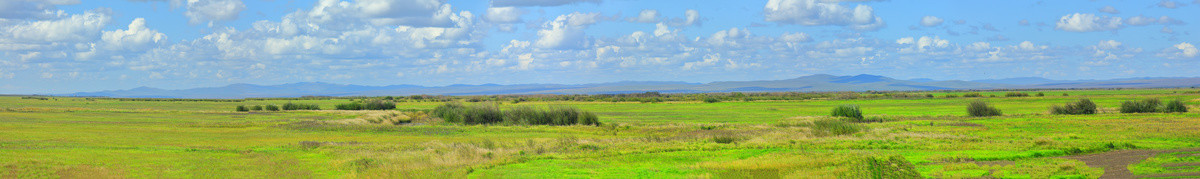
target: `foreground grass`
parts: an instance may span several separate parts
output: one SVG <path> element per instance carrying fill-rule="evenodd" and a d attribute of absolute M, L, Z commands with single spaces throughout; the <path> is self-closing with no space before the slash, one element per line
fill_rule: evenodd
<path fill-rule="evenodd" d="M 1073 101 L 1079 96 L 1087 96 L 1103 108 L 1113 108 L 1124 100 L 1154 97 L 1182 99 L 1193 106 L 1198 96 L 1177 95 L 1165 90 L 1138 90 L 1126 95 L 1125 91 L 1074 91 L 1067 98 L 1048 92 L 1046 97 L 983 98 L 1006 112 L 1009 116 L 978 118 L 965 117 L 965 103 L 974 99 L 918 99 L 771 101 L 705 103 L 701 102 L 650 103 L 555 102 L 598 113 L 604 126 L 463 126 L 430 121 L 398 126 L 353 123 L 363 112 L 303 111 L 234 113 L 232 106 L 280 103 L 284 101 L 210 102 L 138 102 L 57 98 L 43 101 L 0 96 L 0 146 L 0 178 L 110 177 L 157 178 L 293 177 L 297 178 L 494 177 L 578 178 L 585 177 L 622 178 L 639 177 L 678 178 L 765 177 L 845 177 L 854 172 L 865 157 L 903 156 L 924 177 L 950 178 L 977 177 L 1038 178 L 1064 177 L 1095 178 L 1102 174 L 1101 169 L 1088 167 L 1077 161 L 1051 157 L 1125 149 L 1171 149 L 1200 147 L 1200 113 L 1148 114 L 1045 115 L 1049 106 Z M 866 115 L 893 118 L 892 122 L 860 124 L 864 131 L 845 135 L 822 135 L 807 123 L 828 118 L 829 109 L 840 104 L 858 104 Z M 1192 161 L 1187 155 L 1172 155 L 1150 160 L 1129 169 L 1139 174 L 1161 173 L 1164 163 Z M 400 109 L 430 109 L 441 103 L 399 103 Z M 302 102 L 332 106 L 344 100 L 316 100 Z M 522 105 L 545 105 L 545 101 L 501 105 L 506 108 Z M 728 138 L 731 142 L 714 142 L 715 138 Z"/>

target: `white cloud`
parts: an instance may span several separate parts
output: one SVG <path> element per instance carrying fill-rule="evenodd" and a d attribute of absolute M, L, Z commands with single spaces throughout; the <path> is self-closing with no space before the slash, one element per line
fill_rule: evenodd
<path fill-rule="evenodd" d="M 145 19 L 141 18 L 137 18 L 128 25 L 128 29 L 124 30 L 118 29 L 114 31 L 104 31 L 101 39 L 107 44 L 105 47 L 113 49 L 124 50 L 134 50 L 136 51 L 143 50 L 154 44 L 162 44 L 166 42 L 166 35 L 157 31 L 146 28 L 145 23 Z"/>
<path fill-rule="evenodd" d="M 601 2 L 601 0 L 494 0 L 492 2 L 492 6 L 498 7 L 515 6 L 519 7 L 536 6 L 546 7 L 553 6 L 558 6 L 579 3 L 595 3 L 597 4 Z"/>
<path fill-rule="evenodd" d="M 1056 29 L 1065 31 L 1078 32 L 1082 32 L 1105 31 L 1118 29 L 1122 27 L 1122 18 L 1118 17 L 1098 16 L 1091 14 L 1076 13 L 1064 16 L 1057 22 Z"/>
<path fill-rule="evenodd" d="M 1158 54 L 1158 56 L 1170 59 L 1188 59 L 1195 58 L 1200 55 L 1200 51 L 1197 47 L 1192 44 L 1186 42 L 1182 42 L 1171 47 L 1165 49 Z"/>
<path fill-rule="evenodd" d="M 228 21 L 237 19 L 240 13 L 245 10 L 245 6 L 241 0 L 187 0 L 187 11 L 183 14 L 188 17 L 191 24 L 197 24 L 216 21 Z"/>
<path fill-rule="evenodd" d="M 886 26 L 882 19 L 874 14 L 872 7 L 864 5 L 858 5 L 853 8 L 843 6 L 836 2 L 813 0 L 770 0 L 764 7 L 764 13 L 766 21 L 776 22 L 786 24 L 795 24 L 812 26 L 821 25 L 829 25 L 844 26 L 852 29 L 873 31 Z"/>
<path fill-rule="evenodd" d="M 1120 12 L 1120 11 L 1116 9 L 1112 6 L 1106 6 L 1099 9 L 1097 10 L 1100 12 L 1102 12 L 1112 14 L 1119 14 Z"/>
<path fill-rule="evenodd" d="M 928 27 L 941 25 L 944 21 L 943 19 L 933 16 L 924 16 L 921 20 L 920 25 Z"/>
<path fill-rule="evenodd" d="M 709 45 L 718 46 L 735 46 L 739 44 L 739 41 L 749 38 L 750 32 L 745 29 L 740 29 L 735 27 L 728 30 L 719 31 L 713 34 L 707 41 Z"/>
<path fill-rule="evenodd" d="M 1160 2 L 1156 4 L 1159 7 L 1174 9 L 1186 5 L 1181 2 L 1177 2 L 1169 0 L 1161 0 Z"/>
<path fill-rule="evenodd" d="M 13 39 L 26 42 L 61 42 L 65 41 L 72 42 L 76 42 L 89 41 L 95 39 L 103 27 L 110 23 L 111 17 L 106 13 L 95 11 L 89 11 L 82 14 L 77 14 L 64 18 L 51 20 L 35 21 L 14 25 L 6 28 L 4 34 L 9 35 Z"/>
<path fill-rule="evenodd" d="M 575 12 L 570 14 L 561 15 L 553 20 L 547 22 L 543 25 L 543 29 L 538 31 L 539 40 L 538 38 L 535 43 L 539 48 L 564 49 L 580 49 L 588 47 L 590 42 L 584 33 L 584 29 L 590 25 L 599 21 L 600 17 L 599 13 L 583 13 Z"/>
<path fill-rule="evenodd" d="M 48 18 L 58 14 L 51 10 L 56 9 L 56 6 L 61 5 L 71 5 L 80 3 L 80 0 L 7 0 L 3 1 L 0 1 L 0 22 L 4 22 L 5 19 L 33 19 Z"/>
<path fill-rule="evenodd" d="M 514 23 L 521 22 L 520 16 L 526 13 L 523 9 L 521 9 L 514 7 L 490 7 L 486 10 L 487 12 L 485 17 L 489 22 L 502 23 Z"/>
<path fill-rule="evenodd" d="M 700 16 L 699 12 L 695 10 L 691 9 L 689 9 L 685 11 L 685 21 L 684 25 L 689 25 L 687 26 L 694 25 L 701 25 Z"/>
<path fill-rule="evenodd" d="M 659 14 L 657 10 L 652 10 L 648 9 L 646 10 L 642 10 L 636 18 L 631 20 L 634 21 L 644 23 L 657 23 L 659 20 Z"/>

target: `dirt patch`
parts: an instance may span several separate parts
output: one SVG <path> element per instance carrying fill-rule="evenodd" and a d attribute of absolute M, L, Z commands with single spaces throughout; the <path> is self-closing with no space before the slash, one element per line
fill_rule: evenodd
<path fill-rule="evenodd" d="M 1083 155 L 1059 157 L 1059 158 L 1079 160 L 1083 162 L 1090 167 L 1102 168 L 1105 173 L 1099 178 L 1112 178 L 1121 179 L 1134 177 L 1127 168 L 1128 165 L 1134 164 L 1142 161 L 1148 158 L 1159 154 L 1177 152 L 1200 151 L 1200 149 L 1179 149 L 1175 150 L 1123 150 L 1101 153 Z M 1184 176 L 1200 176 L 1200 175 L 1185 173 L 1179 173 L 1175 174 L 1168 174 L 1148 176 L 1138 176 L 1141 177 L 1161 177 Z"/>

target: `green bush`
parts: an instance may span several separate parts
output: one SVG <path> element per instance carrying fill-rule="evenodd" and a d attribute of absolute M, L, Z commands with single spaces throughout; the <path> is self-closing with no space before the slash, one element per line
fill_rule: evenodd
<path fill-rule="evenodd" d="M 1175 112 L 1182 113 L 1187 112 L 1187 108 L 1185 104 L 1180 100 L 1177 99 L 1170 102 L 1166 104 L 1166 105 L 1163 112 L 1170 113 L 1177 113 Z"/>
<path fill-rule="evenodd" d="M 975 92 L 977 93 L 968 93 L 963 95 L 963 97 L 983 97 L 983 95 L 979 93 Z"/>
<path fill-rule="evenodd" d="M 713 136 L 712 139 L 714 142 L 722 144 L 727 144 L 736 142 L 737 138 L 729 135 L 721 135 L 719 136 Z"/>
<path fill-rule="evenodd" d="M 959 95 L 951 94 L 947 94 L 946 93 L 945 98 L 957 98 L 958 96 Z"/>
<path fill-rule="evenodd" d="M 354 102 L 352 103 L 347 103 L 339 104 L 335 106 L 335 109 L 340 110 L 363 110 L 366 108 L 365 107 L 362 103 Z"/>
<path fill-rule="evenodd" d="M 374 100 L 366 103 L 364 107 L 367 110 L 389 110 L 397 108 L 394 102 L 392 102 L 382 100 Z"/>
<path fill-rule="evenodd" d="M 834 108 L 831 114 L 831 116 L 836 117 L 844 117 L 856 119 L 863 119 L 863 117 L 862 113 L 860 109 L 857 105 L 847 104 L 845 105 L 841 105 Z"/>
<path fill-rule="evenodd" d="M 1069 114 L 1073 115 L 1084 114 L 1093 114 L 1097 113 L 1097 108 L 1096 104 L 1091 101 L 1087 99 L 1081 99 L 1078 101 L 1073 103 L 1069 103 L 1064 106 L 1051 106 L 1051 114 Z"/>
<path fill-rule="evenodd" d="M 244 112 L 249 111 L 249 107 L 248 109 L 247 107 L 243 105 L 240 105 L 236 106 L 236 111 L 240 112 Z"/>
<path fill-rule="evenodd" d="M 1042 92 L 1039 92 L 1035 95 L 1038 97 L 1043 97 L 1046 95 Z"/>
<path fill-rule="evenodd" d="M 265 110 L 270 111 L 278 111 L 280 110 L 279 106 L 273 105 L 274 104 L 269 104 L 265 106 Z"/>
<path fill-rule="evenodd" d="M 706 103 L 715 103 L 720 102 L 722 101 L 718 99 L 713 97 L 709 97 L 702 100 Z"/>
<path fill-rule="evenodd" d="M 998 116 L 1002 115 L 1002 111 L 996 108 L 989 106 L 986 102 L 980 101 L 974 101 L 969 104 L 967 109 L 970 116 L 980 117 L 991 116 Z"/>
<path fill-rule="evenodd" d="M 288 102 L 280 107 L 284 110 L 320 110 L 319 106 L 315 104 L 300 104 Z"/>
<path fill-rule="evenodd" d="M 260 105 L 256 105 L 252 107 L 251 106 L 251 110 L 256 111 L 262 111 L 263 109 L 264 108 Z"/>
<path fill-rule="evenodd" d="M 856 133 L 864 129 L 864 127 L 855 124 L 840 120 L 832 119 L 821 119 L 812 122 L 811 130 L 810 131 L 812 135 L 817 136 L 831 136 L 846 135 Z"/>
<path fill-rule="evenodd" d="M 1146 99 L 1141 101 L 1124 101 L 1121 106 L 1120 111 L 1122 113 L 1150 113 L 1159 112 L 1159 108 L 1161 105 L 1161 101 L 1155 97 L 1150 99 Z"/>

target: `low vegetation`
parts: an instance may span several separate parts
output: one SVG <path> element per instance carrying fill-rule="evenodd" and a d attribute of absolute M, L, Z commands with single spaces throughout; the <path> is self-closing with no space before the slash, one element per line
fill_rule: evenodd
<path fill-rule="evenodd" d="M 1139 101 L 1125 101 L 1121 104 L 1120 111 L 1122 113 L 1151 113 L 1158 112 L 1161 105 L 1161 101 L 1156 98 L 1149 98 L 1151 99 L 1146 99 Z"/>
<path fill-rule="evenodd" d="M 1177 99 L 1172 101 L 1168 103 L 1164 106 L 1164 111 L 1162 112 L 1171 113 L 1183 113 L 1188 112 L 1187 106 L 1180 100 Z"/>
<path fill-rule="evenodd" d="M 471 125 L 484 124 L 530 125 L 593 125 L 597 126 L 601 124 L 597 116 L 590 112 L 580 110 L 572 107 L 560 106 L 552 106 L 548 108 L 539 108 L 527 106 L 521 106 L 510 109 L 506 111 L 502 110 L 494 104 L 489 103 L 472 105 L 466 105 L 459 103 L 446 103 L 435 108 L 432 113 L 447 122 Z"/>
<path fill-rule="evenodd" d="M 1066 104 L 1063 106 L 1051 106 L 1051 113 L 1054 114 L 1081 115 L 1080 114 L 1097 114 L 1097 107 L 1095 103 L 1088 99 L 1081 99 L 1076 102 Z"/>
<path fill-rule="evenodd" d="M 395 104 L 396 103 L 382 100 L 373 100 L 365 103 L 356 102 L 340 104 L 336 105 L 334 109 L 341 110 L 389 110 L 397 108 Z"/>
<path fill-rule="evenodd" d="M 281 106 L 282 110 L 320 110 L 320 109 L 319 105 L 315 104 L 301 104 L 288 102 Z"/>
<path fill-rule="evenodd" d="M 812 121 L 810 128 L 811 135 L 818 136 L 832 136 L 847 135 L 857 133 L 867 128 L 857 124 L 847 122 L 842 120 L 832 119 L 820 119 L 818 120 Z"/>
<path fill-rule="evenodd" d="M 970 116 L 979 117 L 994 116 L 998 116 L 1002 115 L 1002 111 L 994 107 L 990 106 L 985 102 L 981 101 L 972 101 L 968 106 L 967 111 Z"/>

